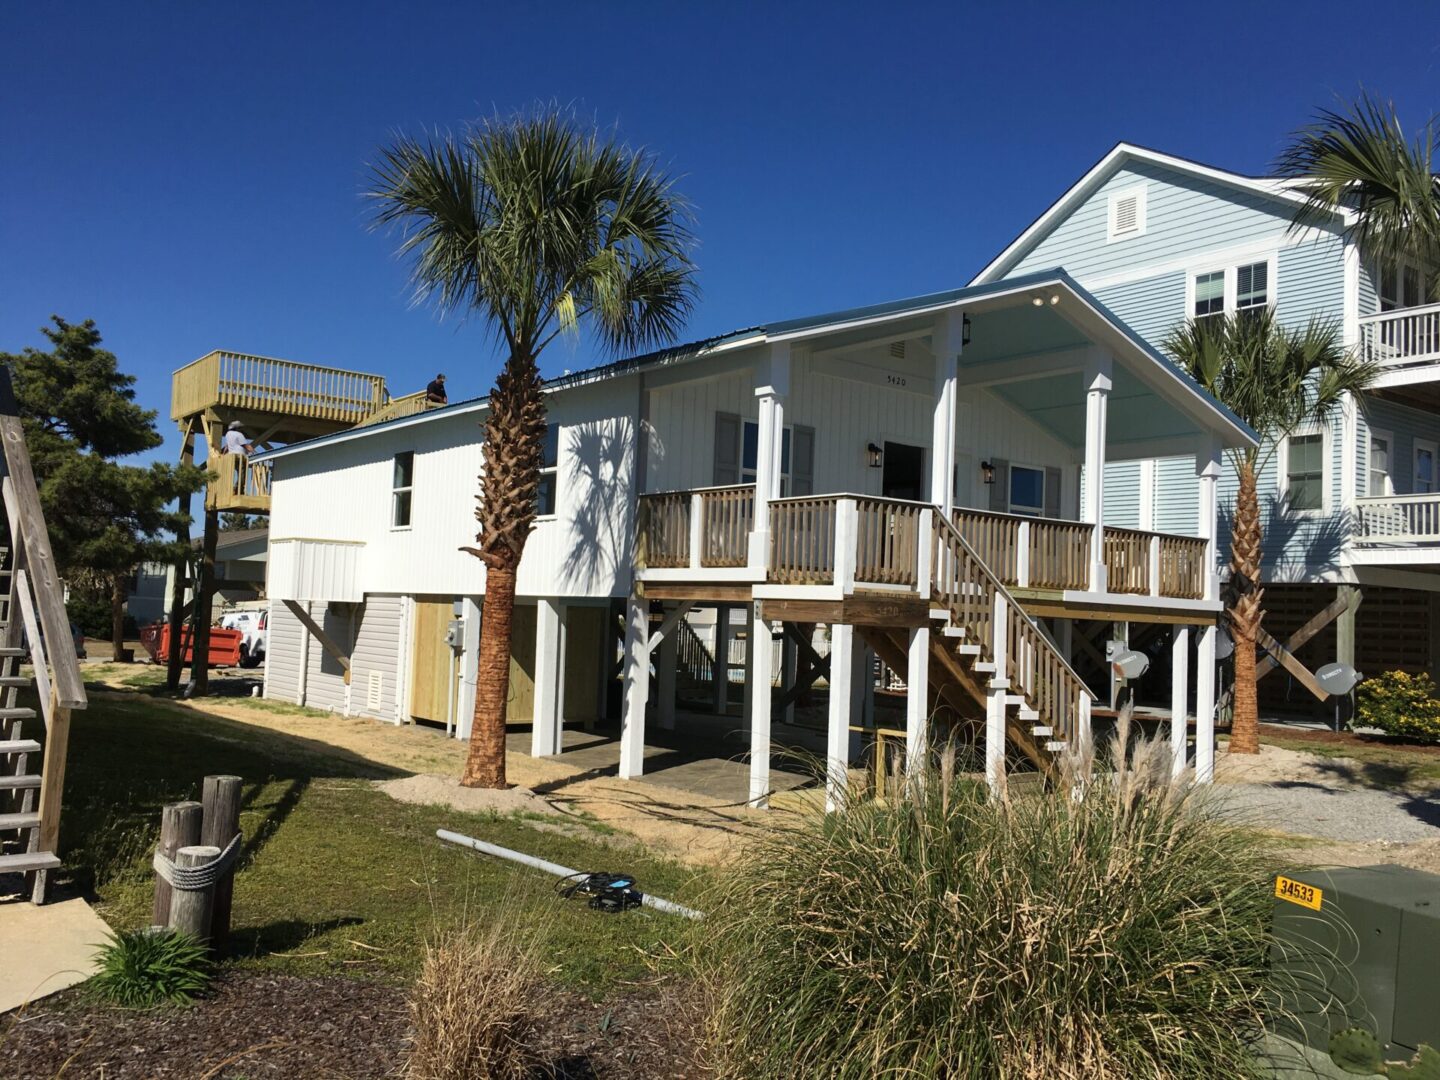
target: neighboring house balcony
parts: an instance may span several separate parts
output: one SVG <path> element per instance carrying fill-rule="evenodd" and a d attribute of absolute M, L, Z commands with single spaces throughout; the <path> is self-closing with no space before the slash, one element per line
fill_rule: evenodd
<path fill-rule="evenodd" d="M 1362 565 L 1423 566 L 1440 564 L 1440 493 L 1362 497 L 1356 500 L 1356 522 L 1351 561 Z"/>
<path fill-rule="evenodd" d="M 267 514 L 270 508 L 271 486 L 271 466 L 269 462 L 251 461 L 247 454 L 218 454 L 211 466 L 217 474 L 206 489 L 206 509 Z"/>
<path fill-rule="evenodd" d="M 1434 407 L 1440 400 L 1432 384 L 1440 383 L 1440 303 L 1396 308 L 1359 318 L 1361 357 L 1378 365 L 1379 371 L 1373 387 L 1401 401 L 1423 407 Z"/>

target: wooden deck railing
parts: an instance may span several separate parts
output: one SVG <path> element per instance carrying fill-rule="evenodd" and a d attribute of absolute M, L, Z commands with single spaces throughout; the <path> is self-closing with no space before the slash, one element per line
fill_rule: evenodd
<path fill-rule="evenodd" d="M 640 548 L 637 554 L 637 566 L 657 569 L 743 567 L 747 564 L 749 540 L 754 518 L 754 485 L 734 485 L 687 491 L 644 493 L 638 499 Z"/>
<path fill-rule="evenodd" d="M 739 485 L 706 489 L 697 493 L 701 516 L 699 566 L 704 567 L 741 567 L 747 564 L 749 537 L 754 525 L 755 495 L 754 485 Z"/>
<path fill-rule="evenodd" d="M 243 454 L 222 454 L 217 455 L 214 467 L 217 475 L 210 488 L 211 496 L 210 503 L 217 509 L 268 509 L 271 492 L 271 462 L 255 462 Z"/>
<path fill-rule="evenodd" d="M 859 497 L 856 501 L 857 520 L 854 577 L 856 583 L 915 586 L 919 583 L 920 518 L 927 505 L 915 502 Z"/>
<path fill-rule="evenodd" d="M 387 401 L 383 377 L 336 368 L 217 350 L 176 371 L 172 379 L 172 419 L 178 420 L 201 413 L 206 408 L 221 406 L 356 425 L 382 408 Z"/>
<path fill-rule="evenodd" d="M 1360 498 L 1356 500 L 1358 516 L 1356 542 L 1363 545 L 1407 544 L 1440 544 L 1440 492 L 1427 494 Z"/>
<path fill-rule="evenodd" d="M 770 555 L 766 579 L 774 583 L 792 585 L 832 584 L 835 579 L 836 557 L 836 524 L 839 495 L 780 499 L 770 502 Z"/>
<path fill-rule="evenodd" d="M 359 422 L 356 426 L 367 426 L 426 412 L 432 409 L 444 407 L 439 403 L 429 401 L 425 390 L 397 398 L 390 398 L 377 410 Z"/>
<path fill-rule="evenodd" d="M 1202 538 L 1163 534 L 1156 534 L 1159 552 L 1159 575 L 1158 594 L 1164 597 L 1191 599 L 1205 599 L 1209 553 L 1209 543 Z"/>
<path fill-rule="evenodd" d="M 960 508 L 953 510 L 953 522 L 973 549 L 1007 586 L 1060 590 L 1083 590 L 1089 587 L 1090 547 L 1093 526 L 1087 523 Z"/>
<path fill-rule="evenodd" d="M 640 550 L 637 554 L 637 564 L 647 568 L 674 568 L 690 566 L 690 514 L 692 498 L 690 492 L 668 492 L 642 495 L 639 500 L 639 533 L 641 540 Z"/>
<path fill-rule="evenodd" d="M 1399 366 L 1440 361 L 1440 303 L 1397 309 L 1359 318 L 1363 359 L 1385 366 Z"/>
<path fill-rule="evenodd" d="M 1104 528 L 1103 543 L 1109 590 L 1116 593 L 1145 595 L 1151 592 L 1151 534 L 1143 531 L 1111 527 Z"/>

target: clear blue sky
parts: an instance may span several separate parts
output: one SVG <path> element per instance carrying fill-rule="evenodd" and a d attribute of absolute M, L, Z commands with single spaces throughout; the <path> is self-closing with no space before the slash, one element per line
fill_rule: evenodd
<path fill-rule="evenodd" d="M 6 4 L 0 19 L 0 191 L 0 352 L 42 343 L 37 329 L 53 311 L 75 321 L 91 316 L 171 435 L 163 456 L 177 452 L 168 417 L 169 372 L 216 346 L 383 373 L 396 393 L 419 389 L 436 369 L 449 374 L 452 400 L 485 392 L 497 368 L 497 350 L 480 330 L 412 307 L 392 239 L 367 231 L 359 192 L 376 149 L 395 131 L 461 124 L 483 114 L 552 99 L 573 104 L 668 160 L 697 209 L 702 300 L 686 336 L 961 285 L 1117 140 L 1125 139 L 1245 172 L 1264 172 L 1291 129 L 1362 83 L 1395 100 L 1410 125 L 1440 108 L 1440 6 L 1433 0 L 1394 0 L 1375 9 L 1352 3 L 1243 3 L 806 4 L 246 3 L 108 3 Z M 548 374 L 600 360 L 586 346 L 559 344 L 542 359 Z"/>

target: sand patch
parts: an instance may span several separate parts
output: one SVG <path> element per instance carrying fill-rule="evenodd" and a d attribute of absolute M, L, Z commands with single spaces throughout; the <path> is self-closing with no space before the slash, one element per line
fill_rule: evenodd
<path fill-rule="evenodd" d="M 505 814 L 524 812 L 546 815 L 557 815 L 561 812 L 530 789 L 516 786 L 505 789 L 463 788 L 455 778 L 425 774 L 419 774 L 375 783 L 377 788 L 401 802 L 424 805 L 446 806 L 465 812 L 490 812 Z"/>
<path fill-rule="evenodd" d="M 1349 759 L 1312 754 L 1269 743 L 1262 743 L 1258 755 L 1232 754 L 1227 749 L 1217 752 L 1215 762 L 1215 779 L 1217 783 L 1287 783 L 1306 782 L 1330 786 L 1349 786 L 1348 776 L 1353 774 L 1358 764 Z"/>

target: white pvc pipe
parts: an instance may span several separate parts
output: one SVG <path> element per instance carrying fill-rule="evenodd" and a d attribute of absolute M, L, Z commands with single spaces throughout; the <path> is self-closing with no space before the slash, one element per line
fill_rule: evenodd
<path fill-rule="evenodd" d="M 532 856 L 467 836 L 441 829 L 436 834 L 441 840 L 524 865 L 563 878 L 577 878 L 583 876 L 581 872 Z M 671 901 L 641 892 L 642 903 L 659 911 L 697 920 L 703 918 L 703 913 Z"/>

